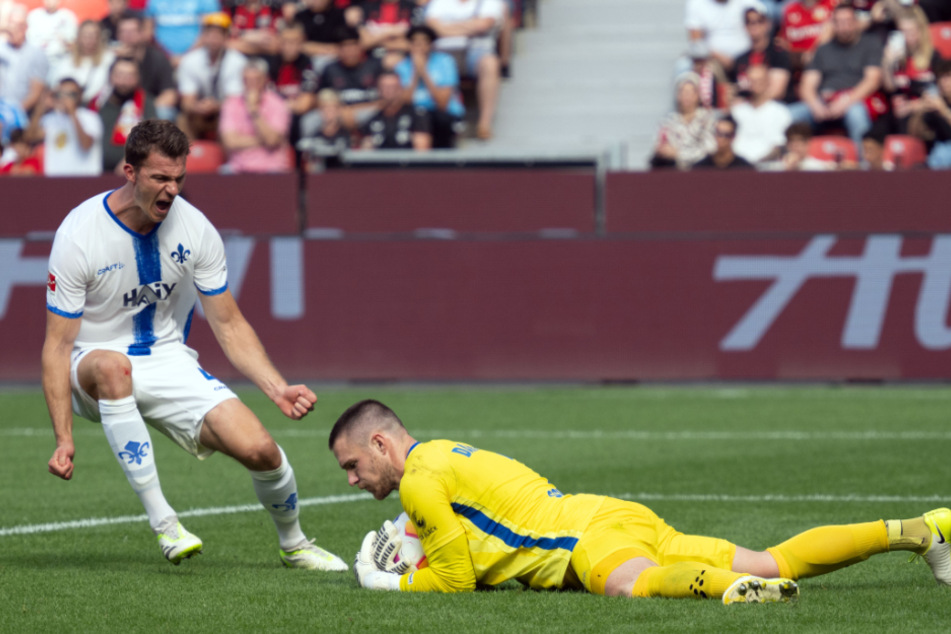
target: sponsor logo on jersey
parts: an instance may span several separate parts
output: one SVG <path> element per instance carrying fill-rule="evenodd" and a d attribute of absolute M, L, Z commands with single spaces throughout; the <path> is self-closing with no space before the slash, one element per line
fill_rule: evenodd
<path fill-rule="evenodd" d="M 176 284 L 167 284 L 160 282 L 154 282 L 131 290 L 123 295 L 123 305 L 126 307 L 136 307 L 153 304 L 161 300 L 167 300 L 175 288 Z"/>
<path fill-rule="evenodd" d="M 100 276 L 111 271 L 123 269 L 125 265 L 121 262 L 117 262 L 105 267 L 101 268 L 97 271 L 97 276 Z"/>
<path fill-rule="evenodd" d="M 47 286 L 50 291 L 55 293 L 56 289 L 56 278 L 54 274 L 48 272 L 48 277 Z"/>
<path fill-rule="evenodd" d="M 170 253 L 171 259 L 175 262 L 179 264 L 184 264 L 188 258 L 191 254 L 190 250 L 184 248 L 184 247 L 180 242 L 176 250 Z"/>

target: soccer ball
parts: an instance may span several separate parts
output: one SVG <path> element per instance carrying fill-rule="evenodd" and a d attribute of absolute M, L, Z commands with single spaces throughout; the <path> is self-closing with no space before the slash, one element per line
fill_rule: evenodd
<path fill-rule="evenodd" d="M 417 534 L 417 530 L 413 523 L 404 511 L 393 522 L 395 526 L 399 529 L 402 541 L 402 545 L 398 555 L 395 559 L 396 562 L 404 561 L 410 564 L 410 572 L 427 567 L 428 563 L 420 541 Z"/>

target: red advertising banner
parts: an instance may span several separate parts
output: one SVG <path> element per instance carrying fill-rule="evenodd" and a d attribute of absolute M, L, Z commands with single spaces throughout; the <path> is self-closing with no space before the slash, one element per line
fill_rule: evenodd
<path fill-rule="evenodd" d="M 496 380 L 511 379 L 582 380 L 748 379 L 930 379 L 951 377 L 951 329 L 947 317 L 951 291 L 951 234 L 914 238 L 882 233 L 854 239 L 820 234 L 799 238 L 756 240 L 637 240 L 383 241 L 226 238 L 232 289 L 278 367 L 291 378 L 332 379 Z M 0 239 L 0 380 L 37 380 L 43 331 L 46 243 Z M 208 370 L 225 378 L 234 375 L 203 322 L 195 324 L 192 341 Z"/>
<path fill-rule="evenodd" d="M 594 230 L 595 180 L 593 170 L 538 169 L 510 169 L 453 170 L 447 169 L 389 170 L 337 170 L 309 176 L 307 180 L 307 227 L 340 230 L 349 233 L 379 232 L 390 233 L 406 233 L 430 229 L 446 229 L 457 232 L 534 232 L 553 229 L 566 229 L 586 234 Z"/>

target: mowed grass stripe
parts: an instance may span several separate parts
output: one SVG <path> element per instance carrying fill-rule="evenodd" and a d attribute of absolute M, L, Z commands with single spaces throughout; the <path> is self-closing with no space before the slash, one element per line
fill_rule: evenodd
<path fill-rule="evenodd" d="M 770 494 L 762 495 L 700 494 L 672 494 L 641 492 L 637 493 L 614 493 L 609 496 L 620 499 L 644 502 L 652 501 L 701 502 L 719 503 L 726 502 L 757 503 L 794 503 L 811 502 L 834 503 L 940 503 L 949 501 L 940 495 L 910 496 L 862 495 L 858 494 L 840 495 L 811 494 L 801 495 Z M 0 528 L 0 537 L 16 535 L 28 535 L 142 522 L 148 519 L 145 514 L 95 518 Z M 179 513 L 180 518 L 215 516 L 260 511 L 260 504 L 241 505 L 188 510 Z M 373 499 L 369 493 L 309 498 L 299 501 L 300 506 L 311 506 L 365 501 Z"/>

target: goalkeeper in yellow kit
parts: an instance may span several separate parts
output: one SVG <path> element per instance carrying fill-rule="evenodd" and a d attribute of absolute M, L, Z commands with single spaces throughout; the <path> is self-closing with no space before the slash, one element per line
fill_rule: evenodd
<path fill-rule="evenodd" d="M 915 518 L 813 528 L 765 551 L 753 551 L 718 538 L 680 534 L 644 505 L 603 496 L 565 494 L 529 468 L 506 456 L 446 440 L 415 442 L 394 412 L 378 401 L 366 400 L 349 407 L 340 417 L 331 432 L 329 444 L 350 482 L 381 500 L 397 489 L 404 509 L 415 525 L 429 566 L 402 574 L 406 564 L 393 562 L 400 545 L 398 533 L 388 521 L 380 531 L 367 533 L 354 566 L 360 585 L 375 589 L 452 592 L 473 590 L 478 585 L 494 585 L 513 579 L 535 589 L 575 588 L 609 596 L 721 598 L 724 603 L 789 601 L 798 595 L 797 579 L 824 574 L 891 550 L 908 550 L 924 556 L 939 583 L 951 586 L 951 509 L 938 509 Z"/>

